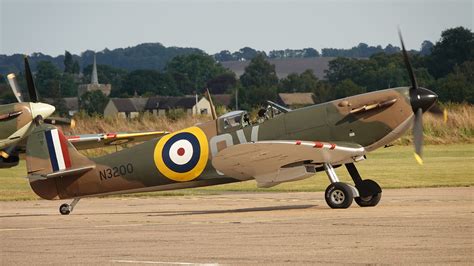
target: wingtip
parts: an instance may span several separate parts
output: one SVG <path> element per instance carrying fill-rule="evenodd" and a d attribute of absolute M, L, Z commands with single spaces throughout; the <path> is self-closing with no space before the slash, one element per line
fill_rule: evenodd
<path fill-rule="evenodd" d="M 415 160 L 416 160 L 419 165 L 423 165 L 423 160 L 420 155 L 419 155 L 416 153 L 414 153 Z"/>

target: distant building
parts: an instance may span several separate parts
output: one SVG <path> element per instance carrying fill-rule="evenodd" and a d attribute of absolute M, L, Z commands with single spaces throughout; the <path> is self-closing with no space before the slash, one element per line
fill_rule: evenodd
<path fill-rule="evenodd" d="M 130 118 L 134 118 L 138 117 L 140 113 L 144 111 L 144 107 L 140 105 L 138 106 L 134 104 L 136 103 L 133 99 L 135 98 L 113 98 L 109 100 L 109 101 L 104 110 L 104 117 L 113 117 Z M 142 100 L 144 98 L 139 98 Z"/>
<path fill-rule="evenodd" d="M 64 101 L 64 107 L 68 110 L 68 115 L 71 116 L 72 116 L 79 111 L 79 102 L 77 97 L 66 97 L 61 99 Z M 55 104 L 55 100 L 52 98 L 45 98 L 42 100 L 46 103 L 54 105 Z"/>
<path fill-rule="evenodd" d="M 314 94 L 312 93 L 279 93 L 278 96 L 277 103 L 284 106 L 294 109 L 302 107 L 316 104 L 316 99 Z"/>
<path fill-rule="evenodd" d="M 109 96 L 111 91 L 111 84 L 100 84 L 98 80 L 97 69 L 96 62 L 96 58 L 94 54 L 93 68 L 91 76 L 91 83 L 89 84 L 85 84 L 79 85 L 78 90 L 78 97 L 79 97 L 86 92 L 91 91 L 99 90 L 103 92 L 105 96 Z"/>
<path fill-rule="evenodd" d="M 185 96 L 181 97 L 167 96 L 156 96 L 154 97 L 150 97 L 145 107 L 145 110 L 154 114 L 155 115 L 164 115 L 171 110 L 175 110 L 180 109 L 184 111 L 188 114 L 193 115 L 199 114 L 200 115 L 211 115 L 211 110 L 210 103 L 207 99 L 203 97 L 197 100 L 195 96 Z"/>
<path fill-rule="evenodd" d="M 126 118 L 133 118 L 138 117 L 140 113 L 149 112 L 158 116 L 164 116 L 171 110 L 181 110 L 190 115 L 210 115 L 210 103 L 206 98 L 202 97 L 196 102 L 196 96 L 190 96 L 175 97 L 167 96 L 154 96 L 156 97 L 144 98 L 114 98 L 110 99 L 104 110 L 104 117 L 112 117 L 114 116 Z"/>

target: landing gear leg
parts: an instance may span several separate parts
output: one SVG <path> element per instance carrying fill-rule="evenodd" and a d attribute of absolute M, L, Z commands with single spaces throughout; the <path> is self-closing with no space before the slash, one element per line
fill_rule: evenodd
<path fill-rule="evenodd" d="M 66 215 L 70 214 L 73 210 L 76 204 L 79 202 L 80 198 L 75 198 L 72 202 L 71 204 L 64 203 L 59 207 L 59 211 L 62 215 Z"/>
<path fill-rule="evenodd" d="M 339 179 L 334 170 L 331 164 L 324 163 L 324 168 L 326 172 L 331 183 L 327 188 L 325 192 L 325 199 L 330 208 L 348 208 L 352 204 L 353 198 L 359 196 L 357 189 L 345 183 L 339 181 Z"/>
<path fill-rule="evenodd" d="M 346 168 L 351 176 L 359 193 L 359 197 L 355 197 L 355 200 L 358 205 L 362 207 L 369 207 L 376 206 L 379 202 L 381 198 L 382 192 L 381 188 L 375 181 L 368 179 L 362 180 L 362 179 L 357 169 L 353 163 L 345 164 Z"/>

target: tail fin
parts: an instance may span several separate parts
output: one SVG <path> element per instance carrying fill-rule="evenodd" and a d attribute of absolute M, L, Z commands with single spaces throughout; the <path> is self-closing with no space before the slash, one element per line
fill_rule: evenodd
<path fill-rule="evenodd" d="M 26 157 L 27 169 L 30 179 L 44 179 L 52 177 L 74 175 L 85 172 L 95 167 L 94 163 L 86 157 L 78 152 L 72 144 L 66 139 L 61 130 L 51 125 L 45 124 L 37 127 L 28 138 L 26 149 Z"/>

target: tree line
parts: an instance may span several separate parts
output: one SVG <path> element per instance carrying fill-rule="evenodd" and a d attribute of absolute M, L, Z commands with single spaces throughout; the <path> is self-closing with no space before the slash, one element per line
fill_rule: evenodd
<path fill-rule="evenodd" d="M 106 48 L 102 51 L 96 53 L 89 50 L 83 52 L 79 55 L 69 54 L 69 58 L 73 64 L 77 62 L 77 65 L 69 65 L 72 67 L 86 66 L 92 63 L 95 54 L 97 57 L 97 61 L 103 64 L 131 71 L 139 69 L 152 69 L 162 71 L 170 60 L 179 55 L 184 55 L 198 53 L 205 54 L 202 50 L 195 48 L 166 47 L 159 43 L 144 43 L 133 47 L 121 48 L 110 50 Z M 361 43 L 349 49 L 323 48 L 320 52 L 313 48 L 272 50 L 267 53 L 263 51 L 259 51 L 250 47 L 244 47 L 234 52 L 224 50 L 213 55 L 214 59 L 219 62 L 232 61 L 249 61 L 254 58 L 257 54 L 264 54 L 267 58 L 272 59 L 324 57 L 342 57 L 367 58 L 374 54 L 382 52 L 391 54 L 399 52 L 400 48 L 389 44 L 384 49 L 380 46 L 370 46 L 364 43 Z M 0 73 L 4 74 L 9 73 L 16 73 L 23 70 L 23 55 L 19 54 L 9 55 L 0 55 Z M 41 61 L 50 61 L 62 71 L 67 67 L 63 62 L 68 59 L 67 54 L 54 57 L 40 53 L 33 53 L 30 57 L 30 63 L 33 71 L 36 71 L 37 64 Z M 421 46 L 419 53 L 429 53 L 430 47 L 434 45 L 429 41 L 424 41 Z"/>
<path fill-rule="evenodd" d="M 275 100 L 279 92 L 313 92 L 319 102 L 371 91 L 400 86 L 408 86 L 410 83 L 401 54 L 397 52 L 380 51 L 365 59 L 345 57 L 339 57 L 329 62 L 325 80 L 319 80 L 310 69 L 300 74 L 293 73 L 281 79 L 276 76 L 275 66 L 269 63 L 267 55 L 261 52 L 247 50 L 241 52 L 254 55 L 242 76 L 238 77 L 231 71 L 223 67 L 213 56 L 202 53 L 183 54 L 175 56 L 164 65 L 163 70 L 141 69 L 131 71 L 103 64 L 98 65 L 98 82 L 112 84 L 111 97 L 121 97 L 163 95 L 175 96 L 202 93 L 206 87 L 214 94 L 228 93 L 237 94 L 242 109 L 249 109 L 264 104 L 266 100 Z M 461 27 L 443 30 L 440 40 L 434 44 L 424 42 L 421 52 L 411 51 L 410 56 L 419 85 L 433 90 L 439 95 L 441 101 L 464 102 L 474 103 L 474 38 L 471 30 Z M 42 61 L 37 63 L 36 82 L 41 97 L 58 98 L 76 96 L 78 84 L 89 83 L 93 65 L 86 66 L 83 70 L 84 75 L 78 74 L 78 61 L 67 51 L 63 58 L 63 71 L 50 61 Z M 311 53 L 311 51 L 302 49 L 299 54 Z M 24 80 L 20 79 L 20 86 L 26 87 Z"/>

